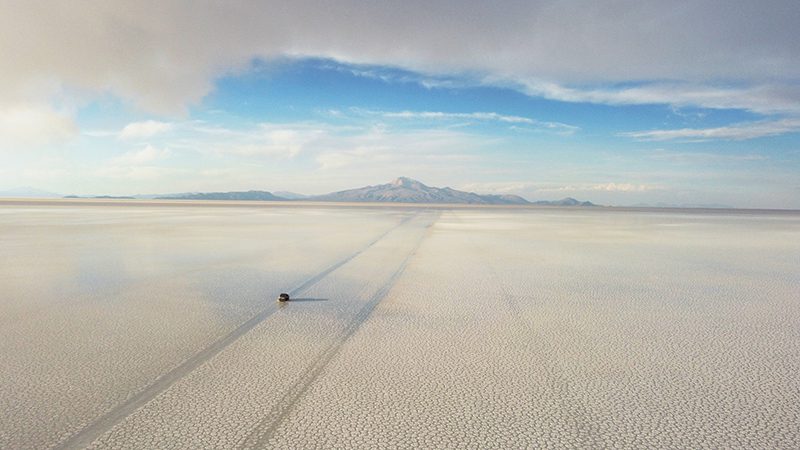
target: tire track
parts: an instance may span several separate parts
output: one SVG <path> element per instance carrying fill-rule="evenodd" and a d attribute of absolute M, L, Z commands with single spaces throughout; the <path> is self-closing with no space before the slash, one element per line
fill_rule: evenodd
<path fill-rule="evenodd" d="M 344 345 L 358 330 L 393 287 L 402 274 L 440 216 L 442 212 L 438 212 L 431 220 L 422 236 L 417 241 L 397 268 L 388 279 L 359 311 L 341 332 L 338 337 L 321 352 L 313 362 L 309 365 L 269 412 L 244 439 L 239 448 L 251 449 L 256 448 L 265 448 L 267 443 L 277 429 L 329 364 L 341 350 Z"/>
<path fill-rule="evenodd" d="M 178 277 L 192 276 L 201 273 L 228 266 L 250 262 L 264 258 L 264 250 L 257 250 L 240 255 L 222 259 L 197 267 L 176 270 L 175 272 L 152 276 L 145 276 L 138 279 L 129 280 L 109 288 L 102 288 L 90 293 L 83 294 L 78 290 L 73 289 L 66 291 L 62 298 L 46 306 L 42 306 L 29 310 L 25 317 L 20 317 L 7 323 L 0 323 L 0 330 L 7 329 L 11 325 L 26 321 L 33 321 L 43 311 L 57 307 L 75 306 L 76 302 L 68 302 L 67 299 L 76 296 L 80 297 L 79 303 L 85 303 L 118 295 L 124 292 L 139 289 L 144 286 L 148 286 Z M 408 221 L 413 216 L 408 216 L 401 219 L 400 225 Z M 386 232 L 377 239 L 378 241 L 389 232 Z"/>
<path fill-rule="evenodd" d="M 166 373 L 162 375 L 145 388 L 104 414 L 99 418 L 55 447 L 57 449 L 80 449 L 85 448 L 120 422 L 169 388 L 184 377 L 212 358 L 278 310 L 278 305 L 272 304 L 227 334 L 212 343 Z M 392 232 L 406 224 L 419 214 L 414 214 L 403 218 L 399 223 L 380 235 L 358 251 L 337 262 L 289 291 L 291 296 L 297 296 L 317 283 L 332 272 L 344 265 L 366 251 Z"/>
<path fill-rule="evenodd" d="M 357 252 L 338 262 L 306 281 L 289 292 L 290 296 L 295 296 L 303 292 L 318 282 L 323 278 L 329 274 L 358 256 L 381 240 L 391 232 L 405 224 L 418 215 L 417 213 L 406 217 L 401 220 L 399 224 L 384 233 Z"/>
<path fill-rule="evenodd" d="M 34 321 L 44 311 L 52 309 L 57 306 L 63 308 L 68 306 L 72 308 L 76 305 L 116 296 L 128 291 L 133 291 L 165 281 L 181 277 L 193 276 L 197 274 L 238 264 L 246 263 L 264 258 L 264 250 L 259 250 L 242 255 L 223 259 L 201 266 L 150 277 L 146 276 L 109 288 L 101 288 L 91 293 L 83 295 L 78 302 L 71 301 L 71 296 L 81 296 L 80 292 L 75 290 L 69 291 L 60 299 L 48 305 L 29 310 L 25 316 L 8 323 L 16 324 L 26 321 Z M 6 329 L 10 324 L 0 324 L 0 330 Z"/>

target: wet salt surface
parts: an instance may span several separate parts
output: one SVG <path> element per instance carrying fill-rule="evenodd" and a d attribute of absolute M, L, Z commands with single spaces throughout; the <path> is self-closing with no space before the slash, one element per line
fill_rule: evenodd
<path fill-rule="evenodd" d="M 95 421 L 100 415 L 155 381 L 158 377 L 271 304 L 280 290 L 300 283 L 397 224 L 407 213 L 374 213 L 333 210 L 321 216 L 319 211 L 179 208 L 175 209 L 109 208 L 85 207 L 81 208 L 3 209 L 0 215 L 0 248 L 3 267 L 0 273 L 0 385 L 0 448 L 41 448 L 55 445 Z"/>
<path fill-rule="evenodd" d="M 800 446 L 800 221 L 799 215 L 611 212 L 600 210 L 442 210 L 329 208 L 69 207 L 0 208 L 0 401 L 0 448 L 83 447 L 157 448 L 348 447 L 677 447 L 794 448 Z M 299 300 L 280 307 L 272 297 L 296 286 Z M 264 315 L 244 330 L 241 325 L 258 314 Z"/>

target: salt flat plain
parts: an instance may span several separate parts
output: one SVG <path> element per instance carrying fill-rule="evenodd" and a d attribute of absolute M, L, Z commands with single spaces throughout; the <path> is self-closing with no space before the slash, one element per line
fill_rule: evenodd
<path fill-rule="evenodd" d="M 12 202 L 0 208 L 0 448 L 73 448 L 512 447 L 799 448 L 800 441 L 800 214 L 584 209 L 446 208 L 229 205 L 149 205 Z M 273 297 L 289 290 L 298 301 L 278 306 Z"/>

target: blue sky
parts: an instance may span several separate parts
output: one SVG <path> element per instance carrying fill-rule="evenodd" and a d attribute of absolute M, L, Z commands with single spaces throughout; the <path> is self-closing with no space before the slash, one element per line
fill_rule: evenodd
<path fill-rule="evenodd" d="M 136 194 L 228 190 L 286 190 L 311 194 L 386 182 L 405 175 L 430 184 L 487 193 L 516 193 L 532 200 L 574 197 L 608 205 L 658 204 L 717 204 L 756 208 L 800 208 L 800 52 L 791 25 L 800 12 L 796 2 L 774 2 L 773 8 L 751 10 L 745 1 L 728 16 L 716 14 L 713 1 L 666 10 L 657 2 L 618 2 L 624 12 L 573 8 L 562 2 L 512 2 L 516 15 L 479 3 L 436 3 L 442 22 L 396 9 L 393 3 L 365 8 L 343 1 L 339 11 L 323 11 L 320 2 L 300 2 L 280 20 L 246 3 L 194 12 L 191 2 L 175 1 L 146 12 L 126 3 L 106 2 L 76 12 L 66 3 L 20 6 L 6 16 L 0 43 L 0 110 L 0 191 L 24 185 L 65 194 Z M 15 33 L 23 27 L 41 35 L 34 43 Z M 97 26 L 122 21 L 128 26 Z M 649 27 L 632 27 L 646 19 Z"/>

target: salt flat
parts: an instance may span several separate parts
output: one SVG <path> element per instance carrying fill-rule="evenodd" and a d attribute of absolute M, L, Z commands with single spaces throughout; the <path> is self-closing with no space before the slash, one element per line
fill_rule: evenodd
<path fill-rule="evenodd" d="M 800 439 L 800 215 L 771 213 L 618 211 L 601 209 L 425 208 L 213 205 L 19 204 L 0 205 L 0 448 L 94 448 L 491 447 L 653 447 L 798 448 Z M 273 297 L 288 290 L 299 300 L 279 307 Z"/>

